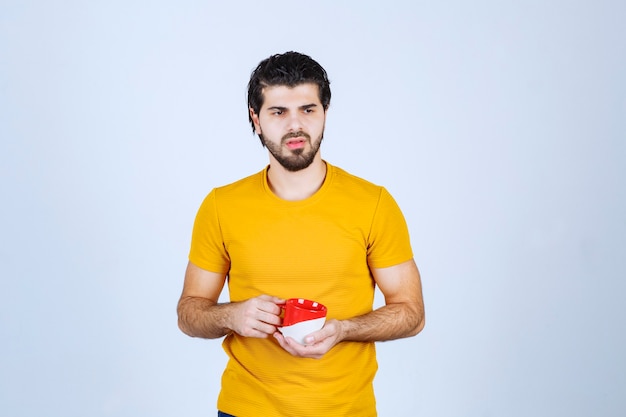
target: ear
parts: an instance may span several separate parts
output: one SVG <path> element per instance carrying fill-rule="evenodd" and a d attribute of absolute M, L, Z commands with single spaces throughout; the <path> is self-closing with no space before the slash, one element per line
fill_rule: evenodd
<path fill-rule="evenodd" d="M 262 134 L 262 133 L 259 121 L 259 117 L 258 116 L 252 108 L 249 108 L 249 112 L 255 128 L 255 133 L 259 135 Z"/>

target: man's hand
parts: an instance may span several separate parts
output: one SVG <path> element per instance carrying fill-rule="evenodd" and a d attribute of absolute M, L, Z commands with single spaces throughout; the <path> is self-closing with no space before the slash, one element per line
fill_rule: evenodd
<path fill-rule="evenodd" d="M 231 323 L 229 327 L 238 334 L 245 337 L 266 338 L 276 332 L 281 323 L 281 308 L 278 304 L 284 304 L 285 301 L 279 298 L 267 295 L 262 295 L 257 297 L 249 299 L 245 301 L 231 304 Z"/>
<path fill-rule="evenodd" d="M 292 355 L 297 357 L 319 359 L 321 358 L 333 347 L 342 340 L 342 331 L 341 322 L 336 320 L 328 320 L 325 324 L 323 328 L 305 337 L 305 345 L 300 344 L 290 337 L 284 337 L 281 333 L 277 331 L 273 335 L 281 347 Z"/>

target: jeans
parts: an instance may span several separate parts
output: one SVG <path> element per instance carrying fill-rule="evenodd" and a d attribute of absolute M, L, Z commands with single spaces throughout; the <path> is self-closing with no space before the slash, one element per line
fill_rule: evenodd
<path fill-rule="evenodd" d="M 218 417 L 236 417 L 234 416 L 233 415 L 224 413 L 225 412 L 218 411 Z"/>

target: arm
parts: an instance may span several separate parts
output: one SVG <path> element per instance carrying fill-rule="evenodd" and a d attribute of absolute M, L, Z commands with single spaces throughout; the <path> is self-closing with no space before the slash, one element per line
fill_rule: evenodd
<path fill-rule="evenodd" d="M 385 299 L 385 306 L 370 313 L 341 322 L 341 330 L 342 340 L 367 342 L 376 341 L 384 341 L 413 336 L 417 335 L 423 328 L 425 324 L 425 317 L 420 275 L 415 262 L 413 260 L 388 268 L 372 269 L 374 278 Z"/>
<path fill-rule="evenodd" d="M 306 337 L 307 345 L 303 346 L 290 339 L 286 339 L 279 333 L 275 333 L 274 337 L 278 340 L 282 347 L 295 356 L 319 358 L 329 351 L 333 346 L 342 341 L 372 342 L 390 340 L 413 336 L 419 333 L 424 328 L 425 320 L 420 274 L 414 261 L 412 260 L 388 268 L 372 269 L 372 274 L 385 298 L 385 306 L 364 315 L 345 320 L 329 320 L 322 329 Z"/>
<path fill-rule="evenodd" d="M 189 262 L 186 270 L 183 291 L 177 306 L 179 328 L 186 334 L 193 337 L 209 338 L 209 339 L 222 337 L 234 331 L 242 336 L 264 338 L 276 332 L 276 326 L 281 325 L 279 316 L 281 309 L 277 304 L 284 303 L 284 300 L 266 295 L 262 295 L 242 302 L 218 304 L 218 298 L 224 286 L 226 275 L 204 270 Z"/>

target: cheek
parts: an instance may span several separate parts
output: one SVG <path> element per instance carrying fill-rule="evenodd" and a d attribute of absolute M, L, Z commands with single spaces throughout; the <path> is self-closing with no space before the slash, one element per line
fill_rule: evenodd
<path fill-rule="evenodd" d="M 322 120 L 316 121 L 316 123 L 312 126 L 311 127 L 317 132 L 323 132 L 325 129 L 325 119 L 320 119 Z"/>
<path fill-rule="evenodd" d="M 258 119 L 258 122 L 256 124 L 256 129 L 261 132 L 267 136 L 268 135 L 272 137 L 277 136 L 282 136 L 283 128 L 279 121 L 263 119 Z"/>

